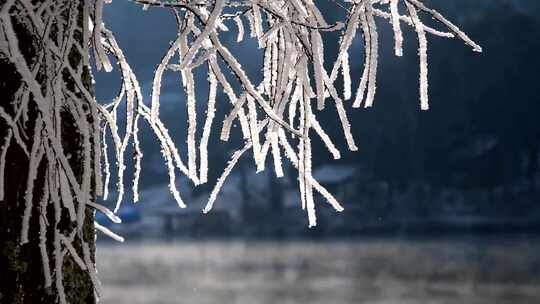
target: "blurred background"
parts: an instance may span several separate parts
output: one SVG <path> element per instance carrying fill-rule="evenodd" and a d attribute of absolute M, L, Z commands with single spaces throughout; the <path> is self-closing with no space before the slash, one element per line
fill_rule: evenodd
<path fill-rule="evenodd" d="M 420 111 L 418 97 L 418 64 L 416 35 L 410 28 L 405 31 L 404 58 L 393 56 L 393 32 L 388 22 L 379 22 L 381 45 L 377 97 L 373 108 L 348 110 L 359 152 L 342 154 L 342 160 L 334 161 L 320 142 L 314 144 L 314 176 L 342 201 L 345 211 L 338 214 L 318 197 L 318 227 L 307 229 L 307 217 L 300 207 L 295 175 L 291 167 L 285 178 L 277 179 L 271 171 L 256 174 L 251 158 L 243 159 L 227 180 L 212 212 L 204 216 L 201 211 L 215 182 L 241 138 L 223 144 L 216 135 L 210 139 L 210 184 L 194 189 L 186 179 L 179 178 L 178 185 L 189 208 L 179 209 L 168 191 L 166 170 L 158 146 L 148 129 L 143 128 L 144 159 L 140 203 L 132 204 L 128 196 L 119 214 L 125 223 L 113 226 L 101 217 L 97 221 L 126 237 L 126 244 L 116 244 L 99 235 L 98 267 L 105 291 L 102 304 L 144 303 L 540 303 L 540 102 L 537 73 L 540 69 L 540 2 L 532 0 L 431 0 L 425 2 L 457 24 L 485 49 L 478 55 L 458 41 L 429 36 L 430 111 Z M 145 11 L 128 1 L 113 1 L 106 10 L 105 23 L 114 31 L 148 98 L 150 94 L 153 72 L 176 33 L 175 17 L 166 9 L 152 8 Z M 161 115 L 181 151 L 185 152 L 186 111 L 179 77 L 171 73 L 163 83 Z M 224 41 L 238 56 L 254 78 L 262 58 L 252 40 L 235 44 L 235 25 L 230 36 L 222 33 Z M 117 93 L 119 82 L 118 74 L 96 73 L 96 96 L 106 102 Z M 319 114 L 330 135 L 345 153 L 346 147 L 334 112 Z M 351 56 L 353 87 L 357 86 L 364 65 L 361 39 L 356 39 Z M 329 20 L 343 16 L 343 10 L 332 1 L 321 1 Z M 228 107 L 218 105 L 217 118 L 224 116 Z M 339 50 L 327 47 L 329 63 Z M 198 93 L 204 101 L 208 88 L 200 87 Z"/>

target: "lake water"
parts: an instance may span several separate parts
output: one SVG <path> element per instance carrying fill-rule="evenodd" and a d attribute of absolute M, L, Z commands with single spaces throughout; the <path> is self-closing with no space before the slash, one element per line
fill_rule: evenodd
<path fill-rule="evenodd" d="M 411 239 L 369 239 L 330 241 L 203 241 L 147 242 L 120 244 L 99 244 L 97 254 L 99 275 L 104 286 L 104 293 L 101 304 L 167 304 L 171 303 L 216 304 L 234 303 L 239 304 L 291 304 L 295 303 L 326 304 L 364 303 L 385 304 L 429 303 L 434 304 L 450 303 L 481 304 L 527 304 L 540 303 L 540 238 L 532 237 L 493 238 Z"/>

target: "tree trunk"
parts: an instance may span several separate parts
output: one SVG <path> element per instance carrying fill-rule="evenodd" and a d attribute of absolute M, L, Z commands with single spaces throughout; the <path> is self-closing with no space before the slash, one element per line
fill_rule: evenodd
<path fill-rule="evenodd" d="M 5 152 L 4 168 L 3 195 L 0 195 L 0 303 L 12 304 L 33 303 L 95 303 L 94 286 L 88 271 L 81 269 L 63 242 L 59 265 L 55 255 L 56 238 L 60 235 L 77 235 L 71 243 L 82 258 L 82 241 L 89 245 L 90 257 L 93 264 L 95 247 L 94 211 L 86 207 L 84 223 L 81 228 L 72 220 L 67 209 L 60 206 L 59 219 L 51 197 L 44 194 L 57 191 L 48 181 L 51 176 L 51 168 L 61 171 L 56 163 L 52 167 L 46 156 L 39 160 L 31 198 L 28 203 L 27 186 L 30 174 L 30 148 L 37 144 L 35 138 L 41 139 L 44 146 L 49 142 L 42 136 L 46 132 L 39 123 L 42 115 L 55 115 L 38 110 L 35 98 L 24 81 L 14 62 L 13 53 L 6 46 L 8 41 L 3 24 L 0 36 L 0 107 L 19 127 L 21 140 L 27 148 L 26 152 L 15 139 L 12 125 L 0 116 L 0 153 Z M 9 9 L 10 19 L 18 41 L 18 45 L 25 62 L 32 68 L 38 66 L 36 77 L 47 103 L 59 102 L 50 97 L 51 77 L 58 77 L 77 96 L 73 77 L 66 74 L 65 70 L 55 71 L 51 62 L 54 58 L 40 55 L 48 42 L 62 47 L 61 43 L 52 40 L 65 34 L 70 21 L 77 27 L 71 34 L 75 42 L 64 58 L 69 66 L 74 67 L 80 81 L 91 92 L 91 76 L 80 50 L 86 50 L 83 44 L 84 34 L 83 1 L 65 1 L 66 8 L 56 19 L 50 18 L 52 13 L 46 11 L 35 15 L 42 24 L 50 26 L 49 37 L 36 35 L 35 20 L 31 20 L 26 9 L 35 5 L 36 9 L 45 1 L 28 1 L 27 8 L 18 2 Z M 83 179 L 83 148 L 82 137 L 73 117 L 65 110 L 59 112 L 59 117 L 49 117 L 50 121 L 60 122 L 61 145 L 78 182 Z M 22 241 L 24 211 L 29 212 L 28 241 Z M 25 104 L 14 101 L 23 94 L 27 94 L 28 100 Z M 46 284 L 46 271 L 50 276 L 50 284 Z M 91 121 L 91 115 L 86 115 L 86 120 Z M 0 11 L 5 4 L 5 0 L 0 5 Z M 79 207 L 76 199 L 73 207 Z M 58 267 L 63 275 L 57 272 Z"/>

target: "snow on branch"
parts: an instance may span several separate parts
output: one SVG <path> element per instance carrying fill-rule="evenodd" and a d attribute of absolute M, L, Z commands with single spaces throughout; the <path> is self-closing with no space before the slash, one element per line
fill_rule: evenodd
<path fill-rule="evenodd" d="M 218 200 L 220 189 L 241 157 L 250 149 L 257 171 L 264 170 L 269 156 L 277 178 L 284 175 L 283 155 L 297 171 L 300 200 L 307 214 L 310 227 L 316 225 L 316 200 L 313 193 L 318 192 L 338 212 L 344 210 L 341 205 L 312 175 L 312 137 L 319 137 L 335 160 L 341 158 L 341 152 L 327 132 L 326 122 L 318 119 L 317 111 L 329 106 L 335 107 L 349 151 L 358 150 L 349 123 L 350 108 L 373 106 L 376 98 L 379 49 L 378 22 L 389 22 L 393 31 L 395 56 L 405 53 L 403 28 L 410 27 L 416 32 L 419 48 L 419 95 L 421 110 L 428 110 L 428 35 L 461 39 L 472 51 L 482 52 L 481 48 L 453 23 L 420 0 L 349 0 L 335 1 L 347 11 L 345 19 L 333 24 L 327 22 L 317 0 L 213 0 L 131 0 L 144 8 L 155 7 L 172 11 L 178 23 L 177 37 L 165 51 L 154 73 L 151 98 L 144 100 L 137 78 L 112 32 L 108 30 L 102 16 L 110 0 L 38 1 L 39 2 L 7 0 L 0 7 L 0 54 L 11 62 L 22 79 L 21 86 L 9 104 L 0 106 L 0 117 L 9 128 L 0 145 L 0 202 L 4 196 L 6 152 L 11 145 L 18 145 L 29 159 L 30 169 L 27 184 L 21 242 L 28 242 L 31 211 L 36 201 L 33 196 L 34 179 L 40 166 L 44 168 L 47 176 L 39 203 L 40 212 L 46 213 L 48 204 L 52 204 L 57 223 L 64 209 L 77 226 L 75 234 L 69 235 L 57 230 L 54 236 L 54 256 L 47 255 L 45 230 L 50 223 L 39 220 L 40 242 L 45 284 L 57 288 L 60 303 L 65 303 L 61 267 L 67 253 L 82 267 L 88 271 L 98 291 L 99 285 L 86 243 L 81 232 L 87 208 L 102 212 L 114 222 L 121 222 L 115 214 L 123 202 L 127 153 L 134 151 L 134 174 L 131 178 L 134 200 L 138 200 L 138 184 L 143 156 L 139 138 L 140 123 L 146 124 L 159 142 L 169 178 L 170 192 L 180 207 L 186 206 L 176 186 L 176 179 L 181 173 L 196 185 L 208 183 L 208 145 L 218 119 L 222 121 L 220 139 L 228 142 L 235 119 L 239 121 L 243 145 L 235 152 L 212 191 L 204 212 L 209 212 Z M 181 155 L 160 115 L 162 81 L 166 70 L 178 73 L 182 80 L 180 88 L 186 95 L 188 126 L 186 134 L 187 156 Z M 91 47 L 96 68 L 111 71 L 116 65 L 121 75 L 121 86 L 116 97 L 109 103 L 98 102 L 83 81 L 83 73 L 88 67 Z M 236 29 L 234 42 L 255 39 L 264 58 L 261 62 L 262 81 L 251 79 L 223 36 L 230 29 Z M 68 113 L 81 137 L 82 176 L 76 176 L 62 142 L 60 113 Z M 18 20 L 42 47 L 31 61 L 20 53 L 18 36 L 12 21 Z M 113 212 L 97 203 L 94 194 L 108 199 L 110 176 L 116 176 L 116 205 Z M 349 63 L 362 59 L 364 67 L 355 92 L 352 87 Z M 203 70 L 209 90 L 205 99 L 197 99 L 200 81 L 195 75 Z M 25 129 L 30 105 L 38 109 L 38 117 L 31 130 Z M 337 45 L 329 45 L 325 36 L 329 31 L 342 34 Z M 363 57 L 350 47 L 358 36 L 363 42 Z M 221 101 L 229 108 L 225 117 L 216 117 L 216 108 Z M 97 230 L 118 241 L 124 239 L 96 223 Z M 333 62 L 329 62 L 325 52 L 329 47 L 340 50 Z M 68 57 L 75 50 L 82 58 L 76 67 L 69 62 Z M 440 28 L 436 29 L 425 24 L 424 18 L 438 20 Z M 83 252 L 77 252 L 71 242 L 81 237 Z M 56 73 L 68 76 L 73 85 L 67 85 L 63 77 L 39 73 Z M 341 72 L 343 79 L 343 92 L 334 85 Z M 82 28 L 78 21 L 78 6 L 84 7 Z M 196 123 L 198 115 L 204 117 L 202 126 Z M 77 33 L 83 33 L 82 41 L 76 41 Z M 40 83 L 39 79 L 51 79 L 46 83 Z"/>

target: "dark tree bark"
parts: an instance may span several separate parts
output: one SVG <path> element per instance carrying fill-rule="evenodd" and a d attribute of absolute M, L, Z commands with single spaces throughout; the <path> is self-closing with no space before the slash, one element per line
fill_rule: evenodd
<path fill-rule="evenodd" d="M 67 209 L 63 208 L 61 214 L 61 220 L 55 225 L 54 208 L 52 203 L 48 203 L 46 210 L 40 210 L 40 203 L 46 184 L 47 157 L 41 160 L 34 188 L 28 238 L 28 242 L 21 245 L 21 234 L 30 161 L 20 146 L 11 141 L 8 145 L 5 164 L 5 192 L 4 199 L 0 201 L 0 304 L 18 304 L 59 303 L 58 291 L 55 287 L 57 276 L 54 265 L 54 247 L 53 243 L 55 227 L 67 236 L 78 228 L 76 223 L 71 221 Z M 84 303 L 95 303 L 94 289 L 88 271 L 81 269 L 67 253 L 63 261 L 63 284 L 67 302 L 71 304 Z M 22 79 L 7 55 L 0 53 L 0 105 L 11 117 L 15 117 L 17 109 L 12 101 L 22 84 Z M 74 118 L 66 113 L 61 113 L 62 146 L 66 154 L 72 155 L 69 161 L 77 179 L 82 181 L 82 137 L 75 124 Z M 36 55 L 43 46 L 24 24 L 28 21 L 21 6 L 15 5 L 10 11 L 13 26 L 16 31 L 20 49 L 26 61 L 34 64 L 43 59 Z M 39 112 L 31 94 L 30 94 L 27 113 L 29 114 L 23 129 L 26 134 L 23 139 L 28 147 L 32 148 L 36 122 L 39 115 L 46 115 Z M 95 233 L 93 225 L 94 212 L 87 208 L 85 221 L 80 236 L 89 244 L 92 260 L 94 259 L 95 241 Z M 83 4 L 74 0 L 70 10 L 74 10 L 78 19 L 78 28 L 72 33 L 77 43 L 83 50 Z M 46 249 L 53 282 L 51 287 L 45 288 L 43 260 L 39 245 L 41 237 L 46 237 Z M 83 58 L 74 46 L 67 57 L 72 67 L 80 66 Z M 48 77 L 46 62 L 39 71 L 38 76 L 42 90 L 46 93 Z M 10 128 L 5 120 L 0 119 L 0 145 L 4 145 Z M 90 90 L 91 86 L 91 77 L 87 66 L 80 71 L 81 82 Z M 73 79 L 63 72 L 62 81 L 67 82 L 67 87 L 74 88 Z M 77 252 L 82 252 L 80 238 L 75 238 L 73 245 Z M 45 236 L 40 231 L 39 219 L 47 222 Z M 4 36 L 0 36 L 0 42 L 6 42 Z M 61 14 L 67 19 L 69 14 Z M 43 1 L 31 1 L 35 4 Z M 91 121 L 91 117 L 86 118 Z"/>

